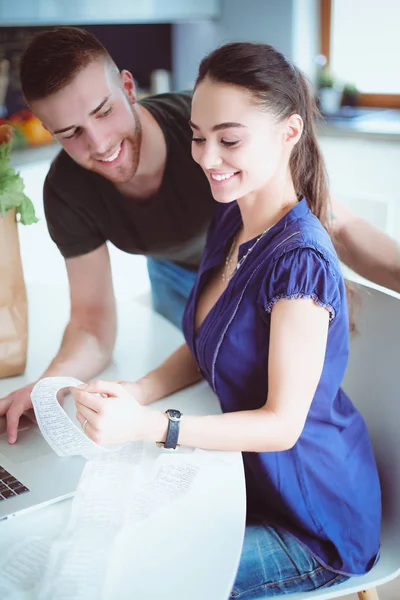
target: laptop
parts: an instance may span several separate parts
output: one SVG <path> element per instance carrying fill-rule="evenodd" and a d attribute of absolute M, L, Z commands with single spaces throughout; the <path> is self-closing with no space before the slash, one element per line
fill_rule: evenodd
<path fill-rule="evenodd" d="M 18 430 L 18 441 L 11 446 L 7 441 L 5 417 L 0 417 L 0 520 L 13 516 L 17 516 L 26 512 L 73 496 L 77 487 L 85 462 L 85 458 L 78 456 L 60 457 L 55 453 L 42 436 L 38 426 L 26 416 L 22 416 Z"/>

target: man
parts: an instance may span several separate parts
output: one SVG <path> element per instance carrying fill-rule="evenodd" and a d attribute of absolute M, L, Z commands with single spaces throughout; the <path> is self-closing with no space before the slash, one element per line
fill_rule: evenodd
<path fill-rule="evenodd" d="M 189 94 L 167 94 L 137 102 L 132 74 L 124 70 L 120 73 L 104 47 L 89 33 L 75 28 L 66 27 L 39 34 L 33 39 L 22 57 L 20 74 L 23 92 L 32 110 L 63 147 L 48 173 L 44 189 L 45 212 L 50 234 L 65 258 L 71 297 L 71 312 L 59 352 L 42 376 L 71 375 L 86 381 L 104 369 L 111 357 L 116 335 L 116 314 L 107 239 L 126 252 L 147 255 L 154 308 L 179 326 L 185 302 L 193 285 L 214 203 L 204 174 L 191 158 L 190 99 Z M 335 205 L 332 232 L 337 251 L 342 260 L 362 275 L 400 292 L 400 259 L 393 241 L 340 206 Z M 33 383 L 0 400 L 0 415 L 6 414 L 9 443 L 15 443 L 20 415 L 31 407 L 30 394 Z"/>

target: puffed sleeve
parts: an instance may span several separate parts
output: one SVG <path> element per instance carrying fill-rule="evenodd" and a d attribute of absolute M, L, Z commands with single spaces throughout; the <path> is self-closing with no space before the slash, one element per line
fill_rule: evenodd
<path fill-rule="evenodd" d="M 340 274 L 321 253 L 313 248 L 296 248 L 288 251 L 275 260 L 265 280 L 262 302 L 265 311 L 270 312 L 276 302 L 282 299 L 312 298 L 317 305 L 328 309 L 331 322 L 339 312 L 341 304 L 341 297 L 338 278 Z"/>

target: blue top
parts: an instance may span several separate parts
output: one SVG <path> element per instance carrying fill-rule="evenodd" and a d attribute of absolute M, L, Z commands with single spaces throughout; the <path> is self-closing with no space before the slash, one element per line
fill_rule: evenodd
<path fill-rule="evenodd" d="M 264 516 L 270 523 L 283 527 L 305 544 L 322 564 L 337 572 L 350 575 L 366 573 L 376 561 L 379 549 L 381 507 L 380 488 L 375 461 L 364 420 L 340 387 L 348 360 L 348 315 L 345 286 L 336 254 L 328 234 L 303 199 L 259 241 L 232 278 L 228 285 L 195 334 L 194 319 L 197 300 L 216 268 L 222 264 L 242 223 L 237 202 L 219 206 L 210 228 L 207 243 L 196 282 L 188 301 L 183 320 L 185 338 L 205 378 L 217 394 L 223 411 L 228 412 L 261 408 L 265 404 L 268 392 L 268 361 L 271 308 L 281 298 L 311 298 L 330 312 L 330 321 L 326 353 L 322 374 L 302 434 L 292 449 L 279 452 L 243 452 L 246 477 L 248 510 Z M 239 260 L 254 243 L 254 239 L 240 245 Z"/>

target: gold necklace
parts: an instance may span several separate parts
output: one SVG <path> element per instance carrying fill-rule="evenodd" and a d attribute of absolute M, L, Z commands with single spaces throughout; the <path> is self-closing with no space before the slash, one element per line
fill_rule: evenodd
<path fill-rule="evenodd" d="M 274 225 L 267 228 L 259 235 L 254 243 L 248 250 L 244 256 L 239 260 L 237 262 L 233 269 L 230 270 L 232 261 L 233 253 L 236 242 L 237 236 L 234 237 L 232 244 L 228 253 L 225 259 L 225 263 L 224 268 L 222 272 L 222 279 L 225 284 L 229 283 L 233 276 L 242 265 L 258 243 Z"/>

